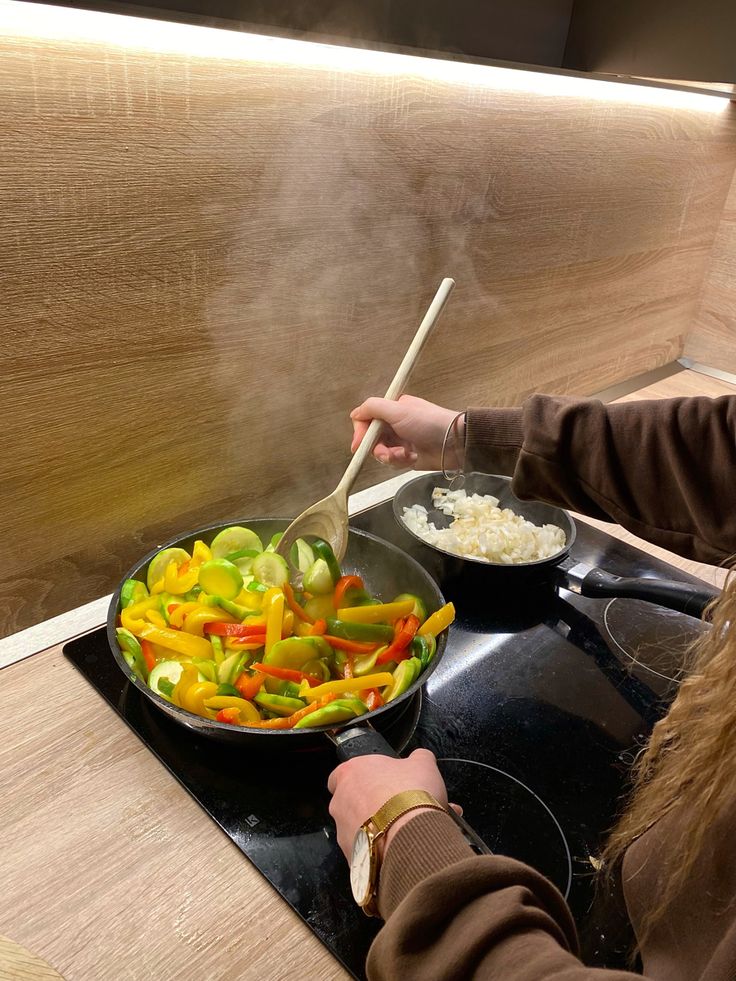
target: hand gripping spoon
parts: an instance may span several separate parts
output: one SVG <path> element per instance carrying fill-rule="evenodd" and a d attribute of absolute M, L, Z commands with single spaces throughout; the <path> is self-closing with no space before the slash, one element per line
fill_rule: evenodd
<path fill-rule="evenodd" d="M 342 559 L 347 545 L 348 525 L 348 494 L 364 463 L 371 453 L 378 439 L 382 425 L 380 420 L 374 419 L 336 488 L 330 495 L 307 508 L 288 526 L 275 551 L 289 562 L 291 548 L 296 539 L 311 536 L 319 537 L 329 543 L 338 561 Z M 455 284 L 453 279 L 445 278 L 441 283 L 385 395 L 387 399 L 396 400 L 401 396 L 410 374 L 444 307 Z"/>

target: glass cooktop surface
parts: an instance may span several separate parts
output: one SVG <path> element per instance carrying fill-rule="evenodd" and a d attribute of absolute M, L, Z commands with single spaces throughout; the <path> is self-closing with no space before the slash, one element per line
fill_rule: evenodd
<path fill-rule="evenodd" d="M 691 618 L 634 600 L 588 600 L 544 584 L 508 590 L 456 575 L 445 577 L 441 556 L 429 553 L 396 524 L 388 501 L 351 518 L 351 524 L 395 543 L 421 561 L 458 609 L 444 655 L 423 690 L 384 734 L 400 753 L 422 745 L 436 753 L 451 799 L 463 805 L 465 817 L 493 851 L 526 861 L 549 877 L 568 899 L 581 932 L 584 956 L 588 964 L 623 968 L 630 939 L 620 916 L 611 908 L 600 912 L 593 902 L 596 855 L 615 814 L 635 750 L 674 695 L 687 645 L 703 627 Z M 194 734 L 157 712 L 128 682 L 111 655 L 103 628 L 66 644 L 65 654 L 353 975 L 363 979 L 365 956 L 381 922 L 365 917 L 351 899 L 347 864 L 338 848 L 328 809 L 327 777 L 337 760 L 327 737 L 323 750 L 270 754 L 261 758 Z M 697 582 L 694 578 L 579 521 L 573 558 L 623 576 L 647 575 Z"/>

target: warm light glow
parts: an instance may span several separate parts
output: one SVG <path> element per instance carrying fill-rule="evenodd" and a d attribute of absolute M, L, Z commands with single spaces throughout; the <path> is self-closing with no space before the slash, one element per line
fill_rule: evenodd
<path fill-rule="evenodd" d="M 179 54 L 194 57 L 299 66 L 309 69 L 326 69 L 381 75 L 408 76 L 510 92 L 529 93 L 547 97 L 584 99 L 712 112 L 720 112 L 729 105 L 729 100 L 719 96 L 567 75 L 523 70 L 296 40 L 98 12 L 25 3 L 14 0 L 0 0 L 0 31 L 3 35 L 50 41 L 102 43 L 129 50 Z"/>

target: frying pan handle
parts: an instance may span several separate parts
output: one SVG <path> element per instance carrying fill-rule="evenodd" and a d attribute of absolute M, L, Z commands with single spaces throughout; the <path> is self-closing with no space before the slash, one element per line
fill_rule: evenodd
<path fill-rule="evenodd" d="M 330 733 L 330 737 L 337 747 L 337 755 L 341 762 L 345 762 L 356 757 L 371 755 L 382 755 L 394 758 L 399 758 L 399 754 L 394 750 L 381 734 L 374 729 L 369 723 Z"/>
<path fill-rule="evenodd" d="M 666 580 L 643 578 L 627 578 L 619 577 L 600 569 L 577 566 L 567 572 L 570 588 L 584 596 L 594 598 L 618 597 L 644 600 L 700 619 L 707 605 L 720 594 L 719 590 L 704 583 L 698 586 Z M 583 569 L 585 574 L 581 576 Z"/>
<path fill-rule="evenodd" d="M 329 736 L 337 748 L 337 755 L 342 763 L 355 757 L 378 754 L 398 759 L 400 757 L 379 732 L 374 729 L 369 722 L 343 730 L 330 732 Z M 480 854 L 493 854 L 489 848 L 464 819 L 451 808 L 446 811 L 459 827 L 469 844 Z"/>

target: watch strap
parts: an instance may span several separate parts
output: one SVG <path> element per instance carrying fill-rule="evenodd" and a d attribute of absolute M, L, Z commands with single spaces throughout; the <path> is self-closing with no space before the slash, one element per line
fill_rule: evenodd
<path fill-rule="evenodd" d="M 382 805 L 369 821 L 373 828 L 376 837 L 383 835 L 398 818 L 413 810 L 421 808 L 429 808 L 442 811 L 447 813 L 447 809 L 442 805 L 428 792 L 421 790 L 407 790 L 395 795 Z"/>

